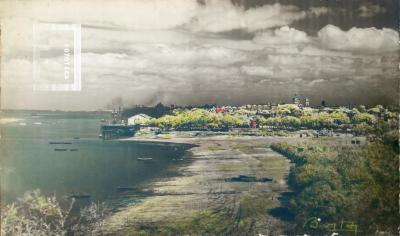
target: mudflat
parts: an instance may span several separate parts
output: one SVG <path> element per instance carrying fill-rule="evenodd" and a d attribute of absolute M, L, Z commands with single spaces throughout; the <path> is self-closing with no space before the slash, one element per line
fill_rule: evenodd
<path fill-rule="evenodd" d="M 283 233 L 285 229 L 290 228 L 290 223 L 273 213 L 281 209 L 285 200 L 283 196 L 288 190 L 285 177 L 289 174 L 290 163 L 285 157 L 273 151 L 269 147 L 271 143 L 282 141 L 290 141 L 298 138 L 290 137 L 221 136 L 195 137 L 180 137 L 170 136 L 166 139 L 150 137 L 145 138 L 137 137 L 127 139 L 123 141 L 138 142 L 157 142 L 195 144 L 182 159 L 186 164 L 180 166 L 178 170 L 179 176 L 161 179 L 142 190 L 151 193 L 141 201 L 117 212 L 105 220 L 103 231 L 109 234 L 128 235 L 179 235 L 183 234 L 200 235 L 249 235 L 260 234 L 273 235 Z M 242 177 L 253 181 L 240 181 Z M 269 181 L 256 181 L 265 179 Z"/>

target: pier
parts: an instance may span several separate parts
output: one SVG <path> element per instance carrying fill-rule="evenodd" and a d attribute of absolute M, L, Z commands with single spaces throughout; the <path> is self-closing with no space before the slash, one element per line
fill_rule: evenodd
<path fill-rule="evenodd" d="M 138 128 L 134 125 L 116 124 L 108 124 L 104 125 L 101 125 L 101 132 L 100 137 L 104 140 L 112 139 L 116 138 L 125 137 L 130 137 L 134 136 L 137 129 Z"/>

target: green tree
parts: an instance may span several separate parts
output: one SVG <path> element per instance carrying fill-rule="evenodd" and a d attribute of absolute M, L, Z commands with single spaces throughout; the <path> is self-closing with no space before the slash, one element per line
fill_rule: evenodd
<path fill-rule="evenodd" d="M 360 135 L 364 135 L 372 133 L 374 130 L 374 128 L 370 125 L 364 122 L 362 123 L 357 124 L 353 127 L 353 131 L 357 134 Z"/>
<path fill-rule="evenodd" d="M 291 127 L 298 128 L 301 124 L 301 122 L 299 118 L 290 116 L 285 116 L 287 117 L 283 117 L 281 120 L 282 125 L 289 127 Z"/>
<path fill-rule="evenodd" d="M 357 113 L 352 119 L 352 123 L 355 124 L 366 123 L 371 125 L 375 123 L 376 121 L 376 120 L 375 116 L 365 112 L 363 113 Z"/>
<path fill-rule="evenodd" d="M 359 105 L 357 108 L 359 112 L 364 113 L 367 111 L 365 106 L 363 105 Z"/>
<path fill-rule="evenodd" d="M 301 114 L 301 111 L 299 107 L 293 104 L 284 104 L 282 105 L 278 105 L 277 110 L 277 114 L 280 115 L 298 116 L 302 115 Z"/>

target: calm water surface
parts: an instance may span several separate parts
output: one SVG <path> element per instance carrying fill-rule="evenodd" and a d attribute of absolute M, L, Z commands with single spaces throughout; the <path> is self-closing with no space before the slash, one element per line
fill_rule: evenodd
<path fill-rule="evenodd" d="M 181 158 L 187 148 L 181 145 L 172 145 L 115 141 L 105 141 L 98 139 L 100 120 L 109 118 L 109 114 L 50 112 L 1 112 L 0 117 L 5 118 L 14 118 L 21 119 L 15 122 L 0 125 L 2 138 L 0 142 L 1 168 L 1 194 L 2 200 L 8 203 L 14 201 L 28 190 L 40 189 L 43 194 L 55 194 L 59 198 L 64 197 L 72 192 L 83 192 L 91 195 L 91 200 L 114 201 L 122 196 L 117 187 L 142 187 L 159 178 L 175 174 L 169 168 L 180 164 L 175 160 Z M 136 158 L 153 158 L 153 161 L 140 161 Z M 49 144 L 49 142 L 67 142 L 72 144 Z M 58 152 L 54 149 L 63 149 Z"/>

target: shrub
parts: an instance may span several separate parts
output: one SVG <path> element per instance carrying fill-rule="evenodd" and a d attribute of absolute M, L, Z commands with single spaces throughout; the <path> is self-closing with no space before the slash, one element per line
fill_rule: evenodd
<path fill-rule="evenodd" d="M 3 207 L 1 213 L 1 235 L 7 236 L 22 235 L 49 236 L 56 236 L 69 234 L 78 235 L 91 235 L 102 227 L 102 219 L 110 212 L 104 203 L 94 203 L 82 209 L 77 216 L 78 220 L 73 220 L 77 217 L 72 217 L 71 211 L 74 205 L 75 201 L 71 200 L 68 209 L 62 209 L 54 196 L 52 197 L 46 197 L 41 194 L 39 190 L 35 190 L 26 192 L 23 197 L 16 202 Z"/>
<path fill-rule="evenodd" d="M 294 193 L 289 200 L 289 208 L 295 215 L 299 227 L 309 218 L 318 217 L 327 222 L 337 222 L 343 220 L 355 221 L 363 230 L 365 234 L 380 230 L 388 232 L 396 232 L 399 218 L 399 207 L 398 202 L 399 188 L 398 155 L 397 136 L 385 136 L 372 143 L 365 145 L 360 149 L 340 148 L 326 148 L 320 144 L 315 144 L 312 148 L 305 143 L 295 145 L 284 142 L 273 144 L 271 148 L 283 154 L 295 163 L 289 174 L 288 183 Z M 332 150 L 336 151 L 332 158 L 327 155 Z"/>
<path fill-rule="evenodd" d="M 353 124 L 357 124 L 366 123 L 371 125 L 375 123 L 376 121 L 376 120 L 375 116 L 365 112 L 363 113 L 358 113 L 353 117 L 352 122 Z"/>

